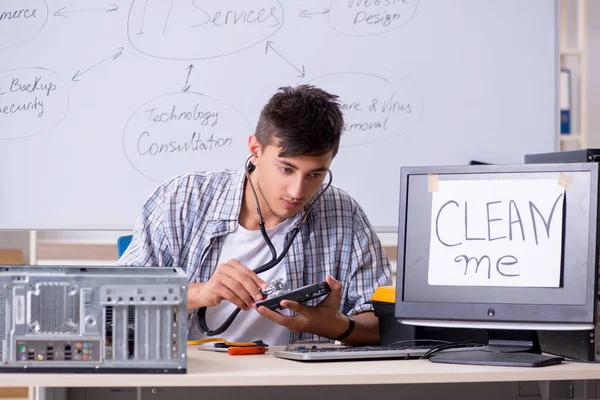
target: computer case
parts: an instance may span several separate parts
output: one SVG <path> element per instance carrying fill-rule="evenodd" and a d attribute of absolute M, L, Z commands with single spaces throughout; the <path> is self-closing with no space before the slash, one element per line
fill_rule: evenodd
<path fill-rule="evenodd" d="M 596 348 L 595 338 L 597 333 L 592 330 L 587 331 L 538 331 L 538 339 L 540 343 L 541 352 L 558 355 L 575 360 L 584 361 L 599 361 L 598 354 L 599 349 Z M 596 331 L 599 331 L 597 326 Z"/>
<path fill-rule="evenodd" d="M 583 361 L 600 361 L 600 348 L 597 347 L 597 337 L 600 332 L 600 328 L 596 319 L 596 329 L 587 331 L 538 331 L 538 336 L 540 343 L 541 350 L 544 352 L 559 355 L 573 359 Z M 525 155 L 524 160 L 526 164 L 551 163 L 600 162 L 600 149 L 592 148 L 578 150 L 548 153 L 530 154 Z"/>
<path fill-rule="evenodd" d="M 546 153 L 530 154 L 526 154 L 524 158 L 525 164 L 554 163 L 566 163 L 589 162 L 600 162 L 600 149 L 595 149 L 583 149 L 570 151 Z"/>
<path fill-rule="evenodd" d="M 186 343 L 187 319 L 187 278 L 183 270 L 176 268 L 135 267 L 43 266 L 1 266 L 0 271 L 0 372 L 57 373 L 185 373 L 187 368 Z"/>

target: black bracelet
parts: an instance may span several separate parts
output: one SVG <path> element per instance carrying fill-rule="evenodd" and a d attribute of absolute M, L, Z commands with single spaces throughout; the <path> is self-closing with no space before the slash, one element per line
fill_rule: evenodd
<path fill-rule="evenodd" d="M 339 336 L 333 339 L 333 340 L 340 341 L 346 338 L 350 335 L 351 335 L 354 330 L 355 326 L 355 321 L 351 316 L 347 315 L 346 316 L 349 321 L 349 326 L 345 332 L 344 332 Z"/>

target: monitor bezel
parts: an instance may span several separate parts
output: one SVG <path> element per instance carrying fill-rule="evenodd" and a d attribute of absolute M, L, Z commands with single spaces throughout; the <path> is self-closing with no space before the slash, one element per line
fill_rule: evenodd
<path fill-rule="evenodd" d="M 515 323 L 524 322 L 537 323 L 592 324 L 596 321 L 598 278 L 598 248 L 599 244 L 598 221 L 599 164 L 595 163 L 564 163 L 558 164 L 487 165 L 402 167 L 400 177 L 400 197 L 397 258 L 395 318 L 400 322 L 420 320 L 448 321 L 449 326 L 458 321 L 493 323 L 508 322 Z M 590 220 L 588 226 L 588 265 L 594 265 L 587 272 L 588 284 L 586 290 L 586 305 L 552 305 L 472 303 L 424 302 L 404 301 L 405 253 L 407 215 L 408 177 L 412 175 L 423 175 L 478 174 L 544 172 L 590 172 Z M 488 316 L 489 308 L 494 308 L 494 316 Z M 552 317 L 542 312 L 545 307 Z"/>

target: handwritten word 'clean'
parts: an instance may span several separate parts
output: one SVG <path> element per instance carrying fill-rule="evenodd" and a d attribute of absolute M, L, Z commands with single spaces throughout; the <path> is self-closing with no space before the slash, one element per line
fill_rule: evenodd
<path fill-rule="evenodd" d="M 491 213 L 491 206 L 502 205 L 502 201 L 486 202 L 486 217 L 487 237 L 479 237 L 469 236 L 468 230 L 469 226 L 469 219 L 468 202 L 464 201 L 464 235 L 465 241 L 476 240 L 486 240 L 491 241 L 507 239 L 513 241 L 513 225 L 516 225 L 520 230 L 522 241 L 526 240 L 522 217 L 516 202 L 511 200 L 503 211 L 507 213 L 508 220 L 504 223 L 503 227 L 508 231 L 502 236 L 492 236 L 492 223 L 499 223 L 503 221 L 503 218 L 492 218 Z M 538 228 L 537 224 L 538 218 L 542 221 L 547 237 L 550 238 L 550 228 L 556 207 L 563 195 L 562 192 L 555 201 L 553 206 L 547 218 L 544 217 L 533 201 L 528 202 L 536 246 L 539 245 Z M 440 243 L 448 247 L 460 246 L 464 242 L 453 243 L 449 243 L 443 240 L 440 236 L 440 217 L 447 207 L 452 205 L 460 209 L 460 205 L 454 200 L 450 200 L 440 207 L 436 217 L 436 234 Z M 450 207 L 447 211 L 451 211 Z"/>

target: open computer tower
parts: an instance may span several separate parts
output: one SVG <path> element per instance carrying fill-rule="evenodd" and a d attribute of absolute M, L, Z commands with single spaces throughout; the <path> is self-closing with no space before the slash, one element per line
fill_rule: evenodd
<path fill-rule="evenodd" d="M 180 268 L 134 267 L 25 266 L 1 266 L 0 271 L 0 372 L 139 373 L 185 373 L 187 364 L 186 347 L 187 317 L 187 277 Z"/>

